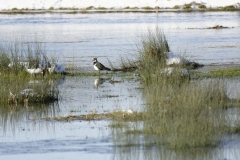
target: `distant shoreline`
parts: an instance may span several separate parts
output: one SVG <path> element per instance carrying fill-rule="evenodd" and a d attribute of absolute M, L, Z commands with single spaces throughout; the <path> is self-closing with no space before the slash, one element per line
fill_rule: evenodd
<path fill-rule="evenodd" d="M 50 13 L 55 14 L 59 13 L 64 14 L 62 13 L 71 14 L 83 14 L 102 13 L 142 13 L 154 13 L 159 12 L 157 13 L 166 12 L 240 12 L 240 9 L 229 10 L 217 9 L 177 9 L 133 9 L 110 9 L 98 10 L 94 10 L 76 9 L 77 10 L 70 9 L 62 10 L 58 9 L 54 10 L 32 10 L 28 9 L 30 10 L 2 10 L 1 9 L 0 14 L 39 14 Z"/>
<path fill-rule="evenodd" d="M 26 14 L 49 13 L 67 13 L 71 14 L 82 13 L 126 13 L 130 12 L 137 13 L 142 13 L 165 12 L 207 12 L 230 11 L 240 11 L 240 3 L 236 1 L 236 3 L 228 6 L 226 2 L 225 5 L 217 6 L 222 4 L 218 2 L 214 7 L 207 3 L 201 1 L 198 3 L 194 1 L 188 0 L 184 0 L 187 2 L 180 5 L 168 5 L 168 7 L 160 4 L 156 4 L 157 1 L 153 0 L 148 0 L 152 3 L 145 3 L 144 4 L 145 0 L 140 0 L 141 4 L 136 4 L 136 1 L 134 0 L 136 5 L 135 8 L 131 1 L 132 0 L 123 0 L 122 4 L 115 3 L 115 5 L 106 3 L 106 0 L 102 1 L 102 5 L 100 5 L 100 0 L 98 5 L 95 2 L 95 6 L 89 5 L 94 2 L 88 1 L 88 6 L 87 4 L 77 5 L 73 5 L 73 7 L 70 7 L 61 1 L 61 2 L 53 0 L 51 1 L 56 3 L 53 5 L 50 4 L 50 0 L 49 0 L 44 3 L 39 4 L 35 4 L 28 8 L 27 6 L 13 3 L 18 7 L 9 8 L 11 6 L 6 6 L 0 10 L 0 14 Z M 75 0 L 79 2 L 82 0 Z M 189 1 L 190 3 L 186 3 Z M 113 6 L 114 7 L 108 7 Z"/>

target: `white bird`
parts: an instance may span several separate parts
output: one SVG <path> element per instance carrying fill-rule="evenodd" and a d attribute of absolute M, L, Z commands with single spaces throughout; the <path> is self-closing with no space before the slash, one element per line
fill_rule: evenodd
<path fill-rule="evenodd" d="M 53 73 L 53 72 L 57 73 L 64 74 L 66 73 L 64 65 L 56 63 L 54 63 L 51 68 L 48 68 L 49 73 Z"/>
<path fill-rule="evenodd" d="M 42 74 L 43 78 L 45 74 L 45 70 L 41 68 L 29 68 L 29 62 L 28 65 L 25 66 L 26 71 L 32 75 L 36 76 L 36 74 Z"/>
<path fill-rule="evenodd" d="M 9 66 L 10 68 L 14 66 L 14 65 L 18 65 L 24 67 L 28 67 L 29 66 L 29 62 L 12 62 L 8 64 L 8 68 Z"/>
<path fill-rule="evenodd" d="M 42 68 L 30 69 L 26 68 L 26 71 L 32 75 L 35 75 L 36 77 L 36 74 L 42 74 L 43 78 L 45 74 L 45 72 Z"/>
<path fill-rule="evenodd" d="M 133 111 L 130 109 L 129 108 L 126 112 L 129 114 L 133 114 Z"/>
<path fill-rule="evenodd" d="M 181 56 L 176 54 L 172 52 L 165 52 L 166 56 L 167 56 L 166 61 L 166 65 L 180 64 L 181 63 L 185 64 L 189 64 L 190 62 Z"/>
<path fill-rule="evenodd" d="M 174 74 L 175 73 L 181 73 L 181 76 L 188 76 L 189 74 L 188 70 L 185 68 L 179 68 L 170 67 L 162 69 L 161 69 L 160 73 L 163 73 L 167 75 L 168 76 L 170 76 Z"/>
<path fill-rule="evenodd" d="M 33 89 L 25 89 L 21 91 L 20 94 L 26 96 L 30 96 L 28 95 L 33 96 L 36 94 Z"/>

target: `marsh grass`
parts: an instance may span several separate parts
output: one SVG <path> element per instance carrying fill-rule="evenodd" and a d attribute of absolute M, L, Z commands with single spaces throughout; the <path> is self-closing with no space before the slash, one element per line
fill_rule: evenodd
<path fill-rule="evenodd" d="M 228 5 L 230 6 L 226 6 L 222 8 L 222 10 L 227 11 L 233 11 L 237 10 L 237 7 L 236 9 L 234 5 Z"/>
<path fill-rule="evenodd" d="M 224 129 L 224 115 L 217 110 L 220 108 L 225 108 L 225 102 L 227 99 L 224 88 L 219 82 L 210 82 L 207 84 L 198 84 L 198 82 L 187 84 L 178 85 L 170 84 L 166 81 L 158 85 L 154 84 L 154 83 L 145 89 L 145 93 L 147 102 L 145 122 L 144 125 L 144 130 L 148 133 L 156 135 L 156 142 L 159 144 L 163 143 L 164 144 L 171 148 L 184 148 L 188 147 L 211 146 L 215 146 L 221 139 Z"/>
<path fill-rule="evenodd" d="M 59 99 L 59 92 L 56 86 L 56 81 L 58 77 L 59 76 L 56 76 L 46 77 L 43 81 L 41 76 L 40 75 L 36 77 L 33 78 L 26 72 L 23 71 L 17 74 L 3 74 L 0 79 L 0 83 L 1 87 L 0 92 L 0 104 L 5 105 L 3 104 L 16 105 L 23 105 L 26 103 L 44 103 L 56 101 Z"/>
<path fill-rule="evenodd" d="M 59 75 L 49 74 L 45 75 L 44 80 L 41 74 L 34 76 L 27 73 L 26 68 L 35 68 L 39 67 L 39 62 L 42 61 L 47 62 L 51 62 L 51 59 L 47 57 L 43 46 L 39 43 L 24 43 L 21 41 L 15 41 L 5 45 L 0 45 L 0 67 L 1 71 L 0 82 L 1 87 L 0 90 L 0 104 L 5 105 L 3 104 L 16 105 L 20 105 L 26 103 L 39 103 L 52 102 L 58 100 L 59 91 L 56 87 L 55 81 Z M 26 67 L 18 62 L 27 62 L 28 64 Z M 9 65 L 11 62 L 13 66 L 9 67 Z M 29 83 L 33 81 L 35 83 Z"/>
<path fill-rule="evenodd" d="M 90 6 L 85 9 L 87 10 L 92 10 L 96 8 L 94 6 Z"/>
<path fill-rule="evenodd" d="M 176 5 L 172 8 L 175 9 L 180 9 L 180 6 L 178 5 Z"/>
<path fill-rule="evenodd" d="M 231 105 L 231 100 L 227 97 L 224 79 L 210 79 L 206 81 L 198 80 L 192 81 L 189 76 L 183 76 L 180 69 L 186 66 L 183 64 L 175 65 L 175 71 L 170 75 L 162 70 L 167 67 L 165 63 L 166 59 L 165 52 L 169 52 L 170 48 L 164 33 L 156 29 L 157 30 L 147 32 L 149 33 L 143 36 L 141 45 L 138 48 L 138 59 L 140 63 L 139 72 L 142 82 L 144 88 L 143 91 L 146 102 L 142 121 L 142 125 L 136 125 L 133 131 L 131 129 L 123 127 L 124 133 L 129 133 L 133 132 L 136 137 L 138 132 L 140 136 L 149 137 L 142 141 L 143 145 L 153 144 L 153 138 L 154 140 L 154 144 L 166 146 L 170 148 L 212 147 L 218 145 L 221 141 L 224 134 L 228 132 L 226 128 L 225 118 L 225 114 L 221 111 Z M 118 138 L 115 139 L 122 139 L 121 134 L 117 134 Z M 130 141 L 126 141 L 126 145 L 128 145 Z M 142 142 L 132 142 L 138 144 Z"/>
<path fill-rule="evenodd" d="M 201 4 L 200 6 L 199 4 L 199 8 L 202 9 L 206 9 L 207 8 L 206 5 Z"/>
<path fill-rule="evenodd" d="M 122 127 L 127 122 L 136 122 L 143 119 L 143 112 L 134 112 L 130 114 L 128 112 L 124 111 L 113 111 L 115 112 L 111 112 L 99 114 L 95 113 L 91 113 L 84 115 L 76 115 L 62 116 L 50 118 L 51 117 L 43 118 L 46 120 L 50 120 L 65 121 L 82 120 L 104 120 L 108 119 L 119 120 L 114 122 L 118 122 L 116 123 L 109 124 L 113 127 Z"/>
<path fill-rule="evenodd" d="M 216 70 L 212 70 L 206 73 L 199 72 L 195 72 L 194 74 L 199 77 L 204 78 L 202 77 L 214 78 L 219 77 L 223 77 L 227 78 L 228 77 L 239 77 L 240 75 L 240 69 L 238 68 L 228 68 L 230 69 L 219 70 L 221 69 Z"/>
<path fill-rule="evenodd" d="M 100 10 L 107 10 L 107 8 L 103 7 L 102 8 L 101 6 L 96 9 Z"/>
<path fill-rule="evenodd" d="M 140 8 L 146 10 L 150 10 L 154 9 L 154 8 L 147 6 Z"/>
<path fill-rule="evenodd" d="M 166 67 L 165 61 L 166 63 L 166 58 L 167 58 L 165 53 L 170 51 L 170 48 L 166 38 L 163 32 L 156 28 L 157 29 L 153 31 L 149 29 L 147 34 L 142 36 L 141 42 L 141 46 L 137 46 L 138 56 L 138 60 L 139 64 L 138 65 L 141 79 L 142 79 L 145 84 L 149 84 L 153 82 L 153 79 L 158 78 L 160 77 L 157 75 L 165 75 L 160 73 L 162 68 Z"/>
<path fill-rule="evenodd" d="M 126 58 L 120 57 L 119 63 L 116 67 L 116 65 L 114 66 L 112 62 L 109 59 L 108 62 L 110 66 L 112 71 L 115 72 L 119 71 L 126 72 L 131 72 L 137 70 L 138 68 L 137 64 L 134 62 L 135 61 L 128 58 Z"/>

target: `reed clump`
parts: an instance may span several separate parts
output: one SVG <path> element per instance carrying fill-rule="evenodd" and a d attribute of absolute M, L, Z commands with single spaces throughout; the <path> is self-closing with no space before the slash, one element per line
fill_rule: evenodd
<path fill-rule="evenodd" d="M 220 108 L 224 108 L 228 99 L 226 95 L 226 90 L 222 81 L 211 81 L 204 83 L 200 81 L 190 81 L 189 77 L 183 76 L 181 72 L 178 72 L 179 68 L 185 67 L 183 63 L 175 66 L 177 72 L 173 72 L 170 76 L 168 73 L 164 74 L 160 69 L 165 67 L 166 55 L 163 53 L 170 51 L 168 43 L 163 33 L 156 30 L 154 35 L 151 31 L 148 35 L 147 38 L 142 41 L 142 48 L 139 53 L 143 65 L 140 70 L 140 74 L 143 80 L 145 88 L 144 92 L 145 94 L 147 106 L 145 112 L 144 127 L 143 129 L 146 133 L 155 135 L 156 141 L 158 143 L 164 144 L 172 148 L 196 147 L 199 146 L 215 146 L 221 138 L 224 128 L 223 121 L 224 123 L 224 116 L 217 110 Z"/>
<path fill-rule="evenodd" d="M 46 63 L 51 60 L 46 56 L 44 48 L 41 44 L 36 42 L 32 43 L 26 44 L 20 41 L 15 41 L 8 44 L 0 45 L 0 68 L 1 72 L 0 81 L 1 88 L 0 89 L 0 105 L 20 105 L 28 103 L 41 103 L 50 102 L 58 100 L 59 92 L 56 86 L 56 80 L 58 76 L 51 74 L 47 74 L 47 72 L 43 78 L 43 72 L 35 75 L 32 75 L 27 72 L 27 69 L 32 68 L 34 69 L 39 67 L 40 62 Z"/>
<path fill-rule="evenodd" d="M 194 82 L 182 84 L 181 86 L 170 83 L 157 81 L 161 84 L 152 84 L 145 88 L 145 92 L 147 104 L 146 111 L 146 115 L 144 123 L 144 128 L 145 132 L 153 134 L 156 136 L 156 143 L 160 144 L 164 144 L 172 148 L 180 148 L 206 146 L 216 146 L 221 139 L 225 129 L 224 126 L 224 116 L 222 112 L 219 112 L 219 108 L 224 108 L 227 100 L 222 82 L 214 81 L 207 83 Z"/>
<path fill-rule="evenodd" d="M 170 75 L 166 63 L 167 57 L 165 53 L 170 51 L 169 45 L 164 33 L 157 29 L 154 31 L 149 31 L 147 35 L 143 37 L 141 45 L 138 49 L 140 66 L 139 68 L 139 72 L 144 89 L 144 96 L 146 100 L 146 105 L 141 125 L 135 129 L 140 133 L 146 137 L 152 136 L 144 141 L 145 144 L 153 144 L 153 138 L 155 144 L 165 145 L 170 148 L 180 148 L 197 147 L 216 146 L 221 140 L 226 131 L 224 114 L 220 111 L 229 104 L 229 99 L 226 94 L 226 89 L 224 79 L 210 79 L 205 81 L 195 80 L 191 80 L 189 75 L 185 76 L 182 71 L 182 69 L 186 64 L 180 63 L 175 65 L 173 70 Z"/>

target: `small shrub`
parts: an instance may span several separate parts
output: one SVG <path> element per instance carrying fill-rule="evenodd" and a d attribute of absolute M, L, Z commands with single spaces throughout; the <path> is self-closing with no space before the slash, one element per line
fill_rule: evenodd
<path fill-rule="evenodd" d="M 191 9 L 191 4 L 185 4 L 183 8 L 184 9 L 188 9 L 186 10 Z"/>
<path fill-rule="evenodd" d="M 129 8 L 133 10 L 140 9 L 138 7 L 131 7 Z"/>
<path fill-rule="evenodd" d="M 199 8 L 204 9 L 208 8 L 204 5 L 199 5 Z"/>
<path fill-rule="evenodd" d="M 231 5 L 223 7 L 223 10 L 227 11 L 231 11 L 237 9 L 233 6 L 235 5 Z"/>
<path fill-rule="evenodd" d="M 180 9 L 180 6 L 178 5 L 176 5 L 172 8 L 175 9 Z"/>
<path fill-rule="evenodd" d="M 79 10 L 79 8 L 73 7 L 71 8 L 68 9 L 70 10 Z"/>
<path fill-rule="evenodd" d="M 54 7 L 50 7 L 49 10 L 54 10 Z"/>
<path fill-rule="evenodd" d="M 61 8 L 57 8 L 60 10 L 67 10 L 67 8 L 59 7 Z M 52 10 L 54 9 L 50 9 L 48 10 Z"/>
<path fill-rule="evenodd" d="M 148 6 L 144 7 L 143 7 L 140 9 L 151 10 L 154 8 Z"/>
<path fill-rule="evenodd" d="M 90 6 L 86 8 L 86 10 L 90 10 L 94 9 L 94 6 Z"/>
<path fill-rule="evenodd" d="M 103 7 L 99 7 L 96 9 L 101 10 L 107 10 L 107 8 Z"/>

